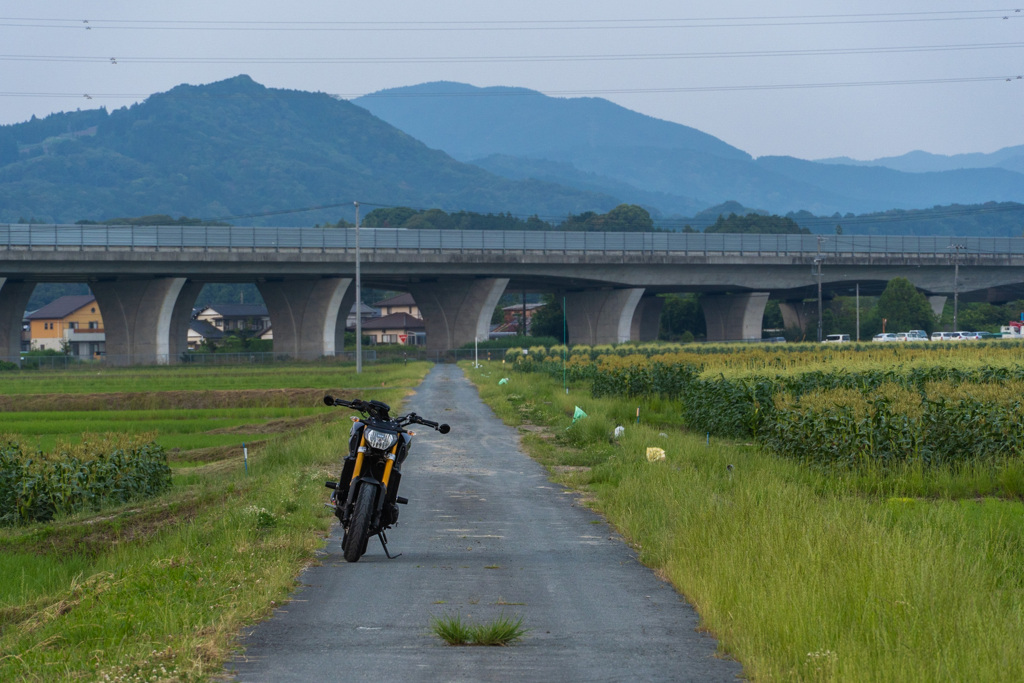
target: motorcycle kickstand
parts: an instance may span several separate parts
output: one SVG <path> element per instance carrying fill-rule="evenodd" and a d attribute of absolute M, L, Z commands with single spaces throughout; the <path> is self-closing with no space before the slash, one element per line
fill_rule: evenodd
<path fill-rule="evenodd" d="M 382 530 L 378 535 L 383 547 L 385 553 L 388 559 L 395 559 L 401 556 L 402 553 L 392 556 L 388 550 L 387 539 L 385 534 Z"/>

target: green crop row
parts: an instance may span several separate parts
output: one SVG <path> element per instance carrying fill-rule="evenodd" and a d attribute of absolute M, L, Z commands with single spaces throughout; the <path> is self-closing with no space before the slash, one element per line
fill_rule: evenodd
<path fill-rule="evenodd" d="M 153 442 L 125 447 L 112 446 L 110 450 L 83 455 L 63 453 L 50 457 L 38 452 L 33 455 L 25 454 L 17 442 L 8 442 L 0 446 L 0 526 L 51 520 L 56 516 L 70 514 L 84 510 L 97 510 L 103 507 L 157 494 L 171 487 L 171 472 L 163 448 Z"/>
<path fill-rule="evenodd" d="M 811 462 L 858 463 L 869 462 L 885 464 L 913 460 L 929 465 L 1004 459 L 1024 454 L 1024 367 L 1019 365 L 962 367 L 937 363 L 930 366 L 882 367 L 858 371 L 843 370 L 710 376 L 697 365 L 644 360 L 643 356 L 577 363 L 535 354 L 515 363 L 521 369 L 589 383 L 593 397 L 664 397 L 678 402 L 681 420 L 690 430 L 734 438 L 755 438 L 776 453 Z"/>

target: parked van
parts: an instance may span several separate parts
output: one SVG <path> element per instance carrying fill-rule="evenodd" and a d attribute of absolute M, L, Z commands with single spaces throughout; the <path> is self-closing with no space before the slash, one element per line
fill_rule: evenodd
<path fill-rule="evenodd" d="M 822 343 L 839 343 L 850 342 L 850 336 L 847 334 L 828 334 Z"/>

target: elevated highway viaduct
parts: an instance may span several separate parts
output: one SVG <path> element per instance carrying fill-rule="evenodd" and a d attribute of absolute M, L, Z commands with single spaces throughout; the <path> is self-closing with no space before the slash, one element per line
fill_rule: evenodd
<path fill-rule="evenodd" d="M 554 292 L 565 300 L 570 342 L 594 344 L 653 339 L 657 335 L 663 292 L 700 292 L 710 341 L 760 338 L 763 309 L 769 298 L 780 300 L 787 326 L 805 325 L 801 302 L 817 297 L 819 277 L 824 296 L 880 293 L 892 278 L 905 277 L 928 296 L 937 312 L 954 292 L 964 301 L 1004 302 L 1024 297 L 1024 238 L 879 237 L 852 236 L 440 231 L 349 229 L 223 227 L 165 227 L 0 225 L 0 343 L 7 345 L 0 357 L 18 359 L 23 313 L 33 289 L 40 282 L 88 282 L 103 315 L 109 363 L 173 363 L 185 349 L 192 308 L 203 285 L 215 282 L 255 282 L 268 306 L 277 353 L 304 360 L 333 355 L 342 349 L 345 318 L 354 301 L 357 252 L 362 286 L 411 292 L 423 314 L 428 349 L 447 350 L 486 336 L 492 311 L 503 292 Z"/>

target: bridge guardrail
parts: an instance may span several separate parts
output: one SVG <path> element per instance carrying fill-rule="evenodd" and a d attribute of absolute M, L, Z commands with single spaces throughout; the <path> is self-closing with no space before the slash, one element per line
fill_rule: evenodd
<path fill-rule="evenodd" d="M 461 252 L 489 251 L 559 253 L 722 254 L 784 254 L 788 255 L 903 254 L 944 256 L 963 255 L 1024 255 L 1024 238 L 741 234 L 511 231 L 455 231 L 364 228 L 359 231 L 360 248 L 368 251 Z M 141 226 L 0 224 L 0 248 L 38 250 L 77 249 L 210 250 L 294 250 L 302 251 L 355 250 L 356 238 L 354 229 L 217 226 Z"/>

